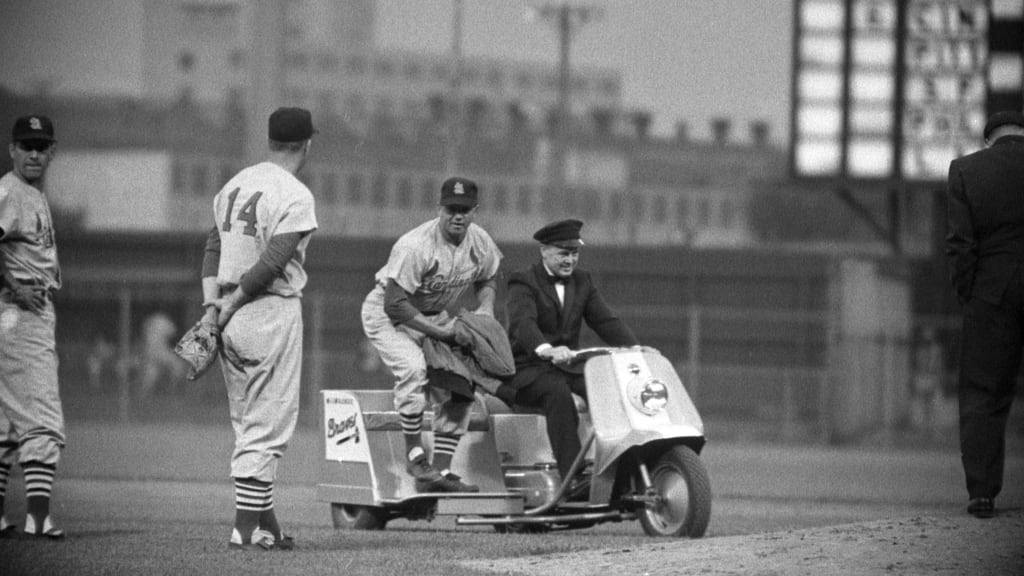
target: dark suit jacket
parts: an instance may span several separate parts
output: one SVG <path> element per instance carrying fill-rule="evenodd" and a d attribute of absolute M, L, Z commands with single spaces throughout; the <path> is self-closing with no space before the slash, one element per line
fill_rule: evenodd
<path fill-rule="evenodd" d="M 1024 136 L 1002 136 L 990 147 L 954 160 L 950 164 L 948 180 L 948 233 L 946 239 L 946 251 L 953 285 L 961 304 L 975 297 L 992 304 L 999 304 L 1010 279 L 1024 260 Z"/>
<path fill-rule="evenodd" d="M 565 291 L 565 306 L 560 305 L 555 288 L 542 264 L 538 263 L 528 268 L 514 272 L 509 277 L 507 298 L 509 337 L 516 366 L 516 374 L 508 384 L 516 390 L 530 383 L 540 373 L 553 367 L 550 361 L 542 359 L 533 352 L 543 343 L 575 349 L 579 348 L 580 330 L 584 321 L 609 346 L 630 346 L 639 344 L 631 330 L 606 303 L 598 291 L 589 273 L 577 268 L 567 281 Z"/>

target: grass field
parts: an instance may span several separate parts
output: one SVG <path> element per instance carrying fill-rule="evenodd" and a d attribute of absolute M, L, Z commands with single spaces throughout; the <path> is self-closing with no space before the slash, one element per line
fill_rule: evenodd
<path fill-rule="evenodd" d="M 456 527 L 450 519 L 437 519 L 434 523 L 394 521 L 382 532 L 337 532 L 331 527 L 328 504 L 314 500 L 319 464 L 315 429 L 301 427 L 282 465 L 274 502 L 285 528 L 296 537 L 299 549 L 290 553 L 245 554 L 227 550 L 233 510 L 233 493 L 226 466 L 232 440 L 228 425 L 137 424 L 125 425 L 73 421 L 55 495 L 56 514 L 70 535 L 64 542 L 0 541 L 0 573 L 4 575 L 214 574 L 279 575 L 321 574 L 439 576 L 478 576 L 502 572 L 503 558 L 526 557 L 545 558 L 552 554 L 620 555 L 641 550 L 653 543 L 635 523 L 608 524 L 585 530 L 537 535 L 499 535 L 488 527 Z M 873 520 L 921 515 L 962 516 L 962 479 L 956 452 L 947 447 L 919 450 L 779 445 L 759 443 L 711 442 L 703 453 L 716 497 L 708 536 L 701 540 L 658 540 L 657 545 L 684 554 L 721 539 Z M 1015 438 L 1011 444 L 1004 503 L 1024 503 L 1024 446 Z M 15 473 L 8 495 L 8 511 L 15 517 L 22 513 L 20 475 Z M 484 560 L 489 569 L 462 564 L 474 560 Z"/>

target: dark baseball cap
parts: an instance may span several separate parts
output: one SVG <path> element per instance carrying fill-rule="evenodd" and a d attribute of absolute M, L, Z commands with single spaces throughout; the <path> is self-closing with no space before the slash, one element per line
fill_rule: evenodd
<path fill-rule="evenodd" d="M 440 206 L 458 205 L 472 208 L 478 205 L 478 186 L 474 181 L 460 177 L 451 177 L 444 181 L 441 187 L 441 191 Z"/>
<path fill-rule="evenodd" d="M 310 139 L 316 131 L 313 127 L 310 111 L 302 108 L 290 107 L 280 107 L 270 115 L 268 125 L 268 135 L 270 140 L 281 142 L 298 142 Z"/>
<path fill-rule="evenodd" d="M 993 113 L 989 118 L 984 128 L 983 137 L 988 139 L 992 131 L 1001 126 L 1009 124 L 1024 127 L 1024 114 L 1018 111 L 1010 110 Z"/>
<path fill-rule="evenodd" d="M 12 142 L 17 142 L 33 140 L 55 142 L 53 122 L 47 117 L 42 115 L 31 115 L 20 117 L 15 121 L 12 133 Z"/>
<path fill-rule="evenodd" d="M 533 238 L 542 244 L 555 246 L 563 248 L 577 248 L 585 244 L 580 235 L 581 228 L 583 227 L 583 222 L 575 219 L 565 219 L 546 225 L 533 234 Z"/>

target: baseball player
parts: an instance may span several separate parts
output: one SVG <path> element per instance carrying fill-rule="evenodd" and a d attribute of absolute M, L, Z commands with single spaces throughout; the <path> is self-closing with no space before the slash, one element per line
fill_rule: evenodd
<path fill-rule="evenodd" d="M 62 284 L 51 214 L 44 192 L 44 176 L 56 152 L 53 124 L 45 115 L 19 117 L 14 124 L 9 152 L 13 162 L 13 170 L 0 178 L 0 409 L 0 537 L 13 536 L 16 528 L 3 514 L 7 482 L 16 453 L 25 478 L 27 509 L 23 531 L 27 536 L 60 539 L 65 535 L 50 516 L 50 500 L 55 473 L 65 441 L 63 411 L 59 395 L 55 338 L 56 320 L 52 297 Z"/>
<path fill-rule="evenodd" d="M 312 192 L 295 176 L 306 162 L 314 132 L 310 112 L 297 108 L 279 108 L 269 118 L 269 159 L 244 169 L 226 183 L 213 200 L 215 224 L 208 237 L 203 267 L 204 320 L 220 326 L 223 346 L 221 361 L 236 442 L 230 469 L 235 484 L 236 516 L 229 547 L 243 550 L 292 549 L 293 539 L 282 534 L 273 508 L 273 487 L 278 464 L 297 423 L 303 340 L 301 297 L 307 278 L 303 265 L 311 233 L 317 228 Z"/>
<path fill-rule="evenodd" d="M 467 427 L 472 399 L 453 394 L 440 386 L 428 386 L 428 371 L 422 348 L 426 337 L 454 344 L 452 320 L 445 309 L 473 286 L 478 304 L 476 312 L 493 316 L 497 274 L 502 254 L 487 232 L 473 222 L 477 209 L 478 187 L 472 180 L 453 176 L 442 184 L 438 217 L 422 224 L 400 237 L 393 247 L 387 263 L 375 275 L 376 284 L 364 300 L 361 313 L 364 332 L 379 352 L 381 359 L 394 376 L 394 405 L 401 419 L 407 457 L 407 470 L 415 479 L 416 489 L 421 492 L 475 492 L 478 487 L 464 483 L 450 468 L 452 458 Z M 422 445 L 422 421 L 428 394 L 435 413 L 433 424 L 434 439 L 433 464 L 429 461 Z"/>

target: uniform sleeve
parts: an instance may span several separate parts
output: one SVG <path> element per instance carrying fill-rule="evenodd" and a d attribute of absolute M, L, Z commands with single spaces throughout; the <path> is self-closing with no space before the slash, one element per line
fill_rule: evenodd
<path fill-rule="evenodd" d="M 971 216 L 971 209 L 968 202 L 962 172 L 958 162 L 954 161 L 950 166 L 947 182 L 947 221 L 946 252 L 952 284 L 961 303 L 966 302 L 971 294 L 978 257 L 978 248 Z"/>
<path fill-rule="evenodd" d="M 414 246 L 404 239 L 400 239 L 393 247 L 387 263 L 382 271 L 382 277 L 384 281 L 391 280 L 408 293 L 413 294 L 420 287 L 422 278 L 433 273 L 433 270 L 424 271 L 426 258 L 422 246 Z"/>
<path fill-rule="evenodd" d="M 496 279 L 503 255 L 499 248 L 490 236 L 485 231 L 482 243 L 480 243 L 482 247 L 483 256 L 481 260 L 481 274 L 477 281 L 487 281 Z"/>
<path fill-rule="evenodd" d="M 205 246 L 201 277 L 217 277 L 219 270 L 220 257 L 221 249 L 221 242 L 218 228 L 214 225 L 208 234 Z"/>
<path fill-rule="evenodd" d="M 6 240 L 9 231 L 17 229 L 18 225 L 17 219 L 20 211 L 13 205 L 14 201 L 6 188 L 0 186 L 0 240 Z"/>

